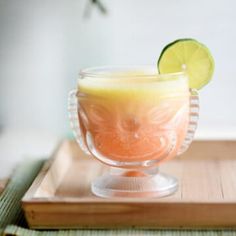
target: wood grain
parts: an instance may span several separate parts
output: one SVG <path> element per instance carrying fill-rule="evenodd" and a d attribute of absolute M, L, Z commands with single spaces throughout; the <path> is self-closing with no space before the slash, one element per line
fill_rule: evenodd
<path fill-rule="evenodd" d="M 72 141 L 66 141 L 62 143 L 52 159 L 47 163 L 23 199 L 22 203 L 29 226 L 33 228 L 107 228 L 128 227 L 151 228 L 197 228 L 216 227 L 236 227 L 236 142 L 230 141 L 200 141 L 194 142 L 188 151 L 182 156 L 161 165 L 161 171 L 166 172 L 175 176 L 179 179 L 179 189 L 174 195 L 163 198 L 132 198 L 128 199 L 116 198 L 105 199 L 96 197 L 91 193 L 90 188 L 91 181 L 98 176 L 107 171 L 107 167 L 90 157 L 83 154 L 76 143 Z"/>

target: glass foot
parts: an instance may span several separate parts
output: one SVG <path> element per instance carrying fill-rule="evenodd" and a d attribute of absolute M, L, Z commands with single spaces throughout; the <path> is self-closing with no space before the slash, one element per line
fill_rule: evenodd
<path fill-rule="evenodd" d="M 125 170 L 117 168 L 111 168 L 110 174 L 109 172 L 99 177 L 92 182 L 91 188 L 93 193 L 98 196 L 107 198 L 112 197 L 163 197 L 174 193 L 178 188 L 178 182 L 176 178 L 159 172 L 157 167 L 155 168 L 143 171 L 144 170 Z"/>

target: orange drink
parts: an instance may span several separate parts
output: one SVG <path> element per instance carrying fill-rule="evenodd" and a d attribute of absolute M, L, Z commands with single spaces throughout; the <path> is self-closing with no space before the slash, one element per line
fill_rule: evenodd
<path fill-rule="evenodd" d="M 188 79 L 184 74 L 180 73 L 162 76 L 153 74 L 149 75 L 142 71 L 129 70 L 131 71 L 118 72 L 114 72 L 106 74 L 101 74 L 100 77 L 88 77 L 80 79 L 78 83 L 78 98 L 80 107 L 79 114 L 82 135 L 87 145 L 92 153 L 100 159 L 111 159 L 110 164 L 113 161 L 121 163 L 126 162 L 140 162 L 156 160 L 156 163 L 170 158 L 176 155 L 185 137 L 188 125 L 189 117 L 189 94 Z"/>

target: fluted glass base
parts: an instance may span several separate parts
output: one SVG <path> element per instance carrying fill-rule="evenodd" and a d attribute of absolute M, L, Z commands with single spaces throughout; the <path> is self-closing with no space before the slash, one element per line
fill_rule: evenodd
<path fill-rule="evenodd" d="M 176 178 L 159 172 L 158 168 L 154 168 L 146 170 L 126 170 L 118 168 L 111 168 L 110 172 L 103 175 L 94 180 L 91 187 L 93 193 L 100 197 L 148 197 L 152 198 L 157 197 L 163 197 L 174 193 L 178 188 L 178 182 Z"/>

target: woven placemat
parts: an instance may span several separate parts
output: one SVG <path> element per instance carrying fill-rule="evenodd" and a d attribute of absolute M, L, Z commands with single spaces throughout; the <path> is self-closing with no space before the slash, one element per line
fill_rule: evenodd
<path fill-rule="evenodd" d="M 236 231 L 232 230 L 143 230 L 133 229 L 111 230 L 61 230 L 47 231 L 31 230 L 27 228 L 27 225 L 20 205 L 20 201 L 24 194 L 27 190 L 42 166 L 44 161 L 32 161 L 25 163 L 21 164 L 16 170 L 14 174 L 3 192 L 0 196 L 0 235 L 37 236 L 52 236 L 56 235 L 63 236 L 71 236 L 75 235 L 82 236 L 107 236 L 105 235 L 114 236 L 142 236 L 140 235 L 149 236 L 190 236 L 236 236 Z"/>
<path fill-rule="evenodd" d="M 33 180 L 42 166 L 44 161 L 40 160 L 41 161 L 28 161 L 18 166 L 15 170 L 13 176 L 0 196 L 0 229 L 1 231 L 10 224 L 14 224 L 26 227 L 27 225 L 21 209 L 20 201 L 22 197 L 31 184 Z"/>
<path fill-rule="evenodd" d="M 218 230 L 213 231 L 207 230 L 209 231 L 203 230 L 140 230 L 136 229 L 118 230 L 71 230 L 49 231 L 35 231 L 22 228 L 15 226 L 9 226 L 5 231 L 5 235 L 15 235 L 32 236 L 30 235 L 37 236 L 235 236 L 236 232 L 232 231 L 228 231 Z"/>

